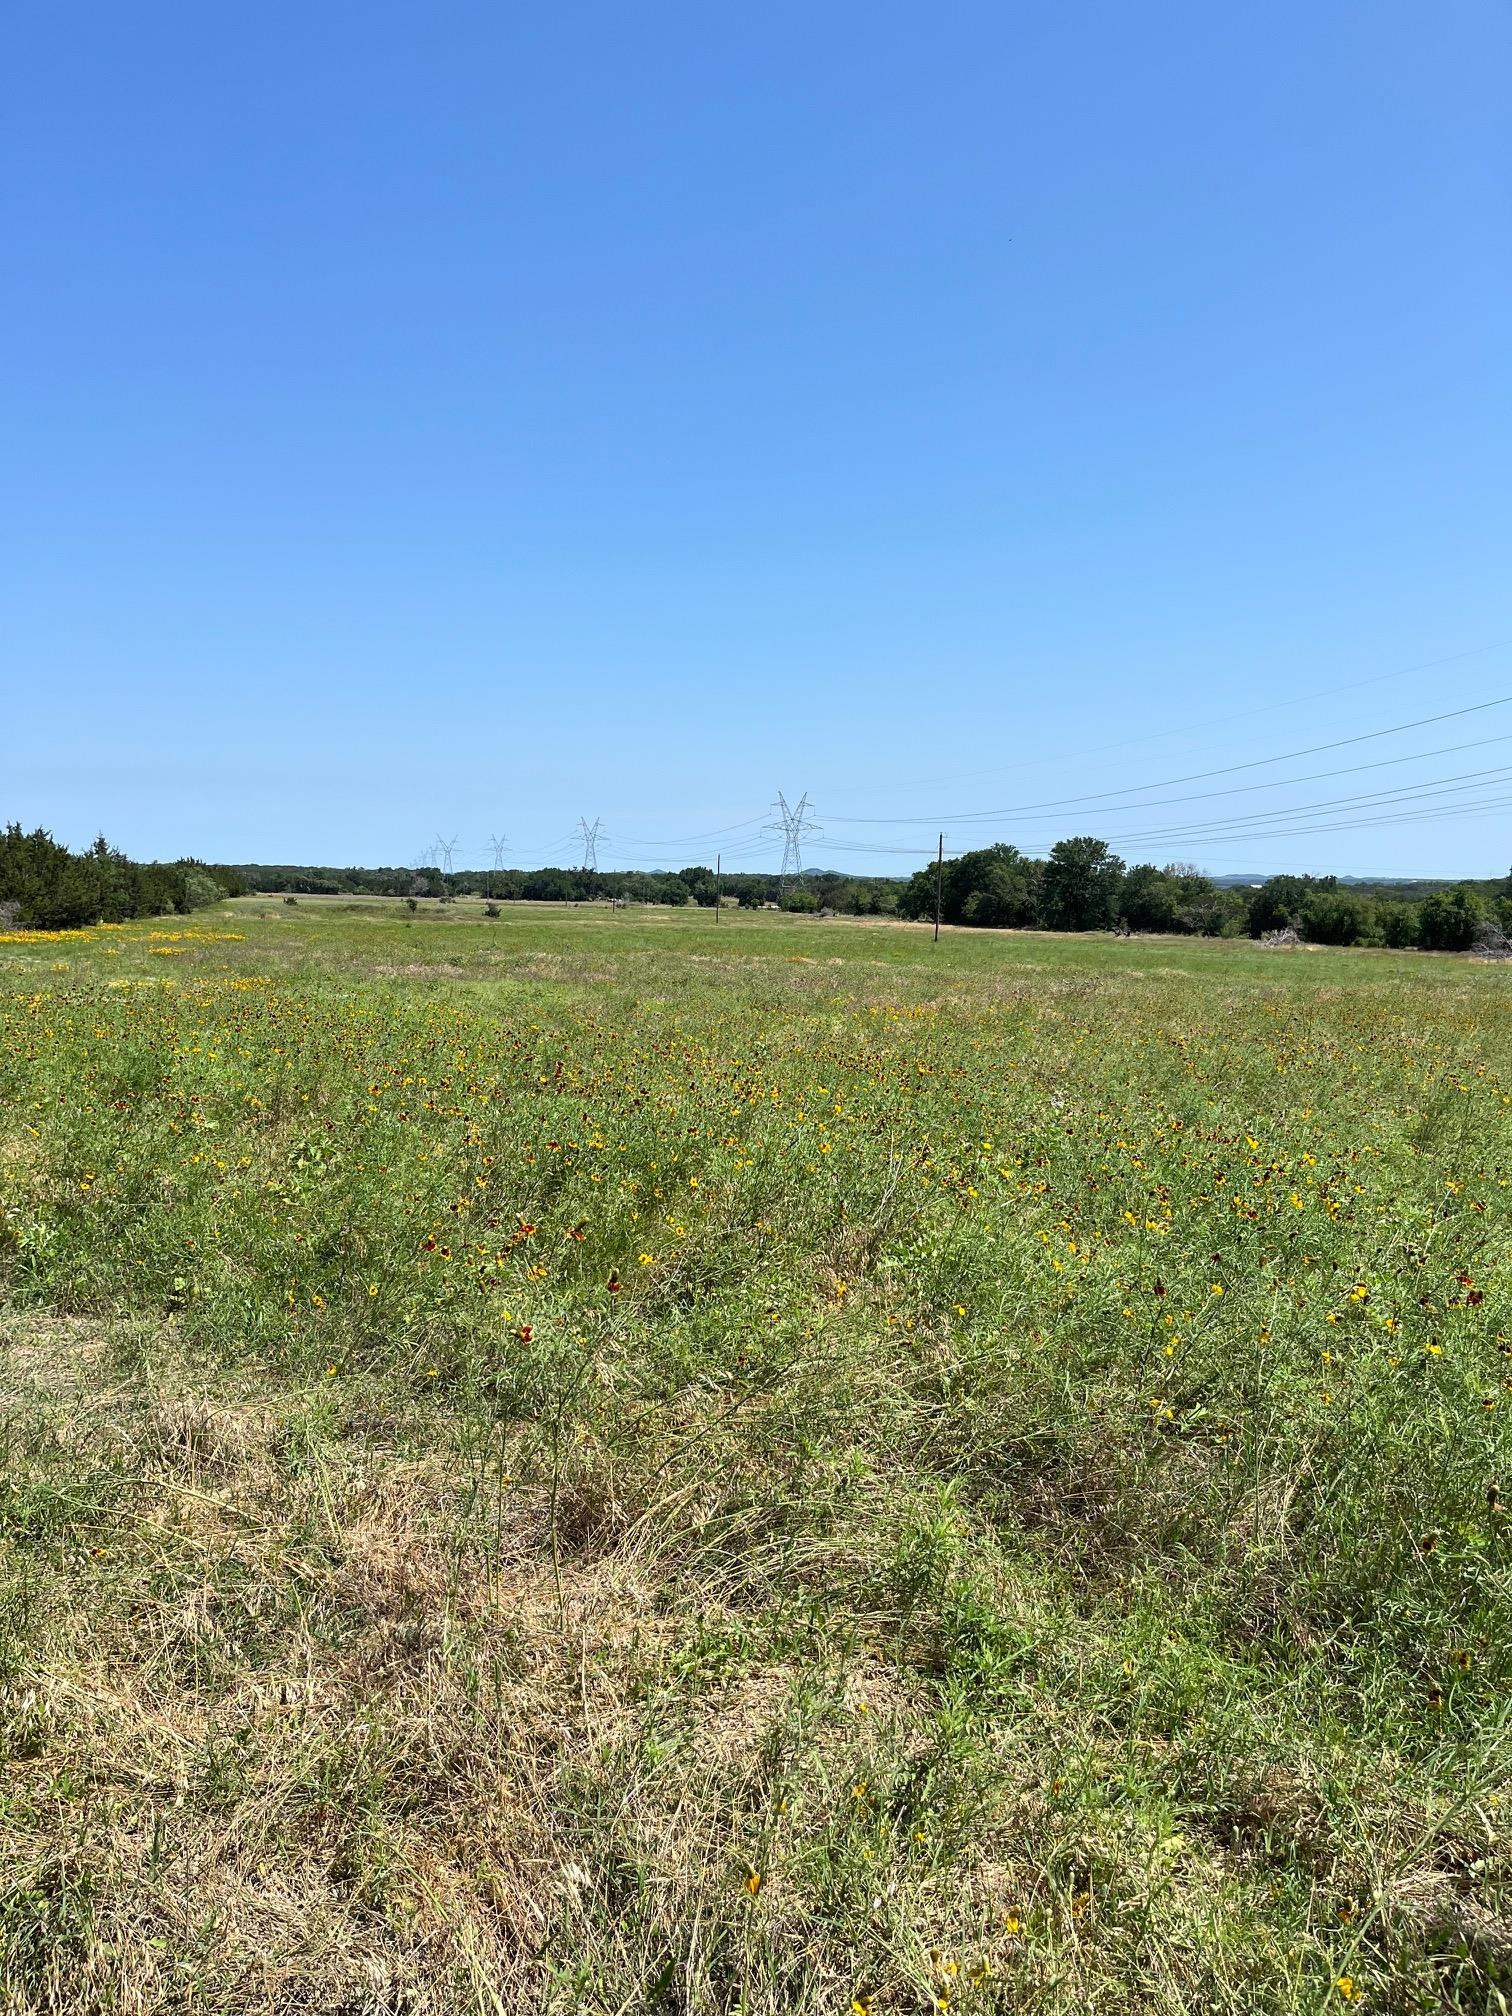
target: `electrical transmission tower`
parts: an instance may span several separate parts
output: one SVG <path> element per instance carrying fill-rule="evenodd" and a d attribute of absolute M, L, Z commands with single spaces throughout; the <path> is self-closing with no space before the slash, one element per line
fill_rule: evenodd
<path fill-rule="evenodd" d="M 491 834 L 489 843 L 493 854 L 494 878 L 489 884 L 489 896 L 498 895 L 498 878 L 503 868 L 503 859 L 507 844 L 507 834 Z"/>
<path fill-rule="evenodd" d="M 774 809 L 779 817 L 764 830 L 784 835 L 784 854 L 779 880 L 779 894 L 784 891 L 789 874 L 800 879 L 802 874 L 802 842 L 805 836 L 821 833 L 822 829 L 806 816 L 809 802 L 807 792 L 791 807 L 780 790 Z"/>
<path fill-rule="evenodd" d="M 449 841 L 438 834 L 435 841 L 436 854 L 444 868 L 444 872 L 449 878 L 452 874 L 454 853 L 459 837 L 454 834 Z"/>
<path fill-rule="evenodd" d="M 590 826 L 586 819 L 580 817 L 578 829 L 583 842 L 584 856 L 582 865 L 585 870 L 598 872 L 597 849 L 599 842 L 606 839 L 601 818 L 596 817 Z"/>

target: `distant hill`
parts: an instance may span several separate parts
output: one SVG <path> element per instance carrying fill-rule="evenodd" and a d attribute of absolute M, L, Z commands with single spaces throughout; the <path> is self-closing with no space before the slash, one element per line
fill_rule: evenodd
<path fill-rule="evenodd" d="M 1501 883 L 1494 878 L 1364 876 L 1340 874 L 1332 878 L 1341 887 L 1347 887 L 1369 893 L 1378 893 L 1404 900 L 1417 899 L 1437 891 L 1459 886 L 1463 883 L 1489 891 L 1499 888 Z M 1266 870 L 1240 874 L 1236 873 L 1217 875 L 1210 878 L 1216 887 L 1242 889 L 1258 887 L 1276 875 L 1294 873 L 1288 870 Z"/>

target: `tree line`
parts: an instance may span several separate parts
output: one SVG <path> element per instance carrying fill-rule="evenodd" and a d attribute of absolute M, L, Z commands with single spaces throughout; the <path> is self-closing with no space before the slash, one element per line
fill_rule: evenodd
<path fill-rule="evenodd" d="M 1187 863 L 1126 865 L 1104 840 L 1082 835 L 1058 842 L 1045 859 L 1030 858 L 1004 842 L 923 867 L 901 887 L 897 913 L 904 918 L 932 918 L 938 905 L 943 922 L 990 928 L 1035 928 L 1069 931 L 1129 931 L 1236 937 L 1290 929 L 1312 943 L 1466 951 L 1486 926 L 1512 930 L 1512 882 L 1430 888 L 1419 897 L 1394 893 L 1389 885 L 1345 886 L 1334 876 L 1278 875 L 1247 889 L 1219 885 Z"/>
<path fill-rule="evenodd" d="M 1186 863 L 1126 865 L 1106 842 L 1087 835 L 1063 840 L 1041 860 L 1002 842 L 923 867 L 908 879 L 811 870 L 798 877 L 732 871 L 719 878 L 706 865 L 651 871 L 548 867 L 444 872 L 433 868 L 375 868 L 133 861 L 102 839 L 76 853 L 39 828 L 27 834 L 14 822 L 0 831 L 0 925 L 55 929 L 189 911 L 243 892 L 405 897 L 445 902 L 466 894 L 496 901 L 588 902 L 616 901 L 712 906 L 717 899 L 747 907 L 928 920 L 938 904 L 943 922 L 973 927 L 1165 933 L 1234 937 L 1290 929 L 1313 943 L 1465 951 L 1491 926 L 1512 932 L 1512 875 L 1500 883 L 1345 885 L 1334 876 L 1278 875 L 1252 887 L 1223 886 Z"/>
<path fill-rule="evenodd" d="M 190 858 L 167 863 L 135 863 L 100 836 L 85 852 L 74 852 L 40 828 L 28 833 L 13 821 L 0 832 L 0 925 L 30 929 L 66 929 L 172 913 L 184 914 L 238 892 L 233 880 Z"/>
<path fill-rule="evenodd" d="M 215 870 L 253 892 L 304 895 L 377 895 L 439 900 L 473 895 L 497 901 L 585 902 L 616 900 L 641 903 L 712 906 L 717 898 L 751 909 L 771 905 L 792 911 L 832 910 L 855 915 L 895 915 L 901 886 L 899 878 L 850 876 L 830 871 L 806 871 L 801 878 L 727 871 L 717 879 L 714 870 L 701 864 L 672 871 L 602 870 L 557 867 L 462 870 L 448 875 L 436 868 L 331 868 L 287 865 L 239 864 Z"/>

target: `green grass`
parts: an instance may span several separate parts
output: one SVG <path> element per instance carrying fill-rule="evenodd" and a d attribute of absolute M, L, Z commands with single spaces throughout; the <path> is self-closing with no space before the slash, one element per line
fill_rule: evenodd
<path fill-rule="evenodd" d="M 1509 1974 L 1507 1457 L 1512 1020 L 1505 971 L 1421 956 L 962 933 L 690 912 L 406 915 L 398 906 L 244 900 L 190 923 L 0 945 L 0 1678 L 0 2006 L 22 2010 L 1138 2010 L 1503 2009 Z"/>

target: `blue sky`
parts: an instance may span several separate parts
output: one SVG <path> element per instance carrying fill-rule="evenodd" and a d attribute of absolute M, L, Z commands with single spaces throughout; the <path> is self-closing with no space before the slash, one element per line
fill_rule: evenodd
<path fill-rule="evenodd" d="M 810 861 L 904 869 L 933 819 L 956 845 L 1103 830 L 1128 852 L 1213 866 L 1503 873 L 1512 857 L 1512 751 L 1512 673 L 1512 240 L 1508 203 L 1512 18 L 1499 0 L 1278 4 L 649 7 L 282 4 L 240 9 L 17 3 L 0 26 L 4 455 L 0 460 L 0 811 L 81 843 L 100 827 L 134 853 L 346 863 L 408 861 L 440 829 L 471 860 L 502 829 L 513 860 L 567 859 L 576 818 L 604 816 L 607 862 L 701 859 L 720 829 L 738 862 L 770 858 L 759 820 L 779 786 L 818 807 Z M 1171 796 L 1163 781 L 1475 706 L 1483 711 L 1233 779 L 1275 787 L 1153 813 L 1056 805 Z M 1445 780 L 1441 797 L 1286 811 Z M 1417 761 L 1287 788 L 1280 780 L 1405 754 Z"/>

